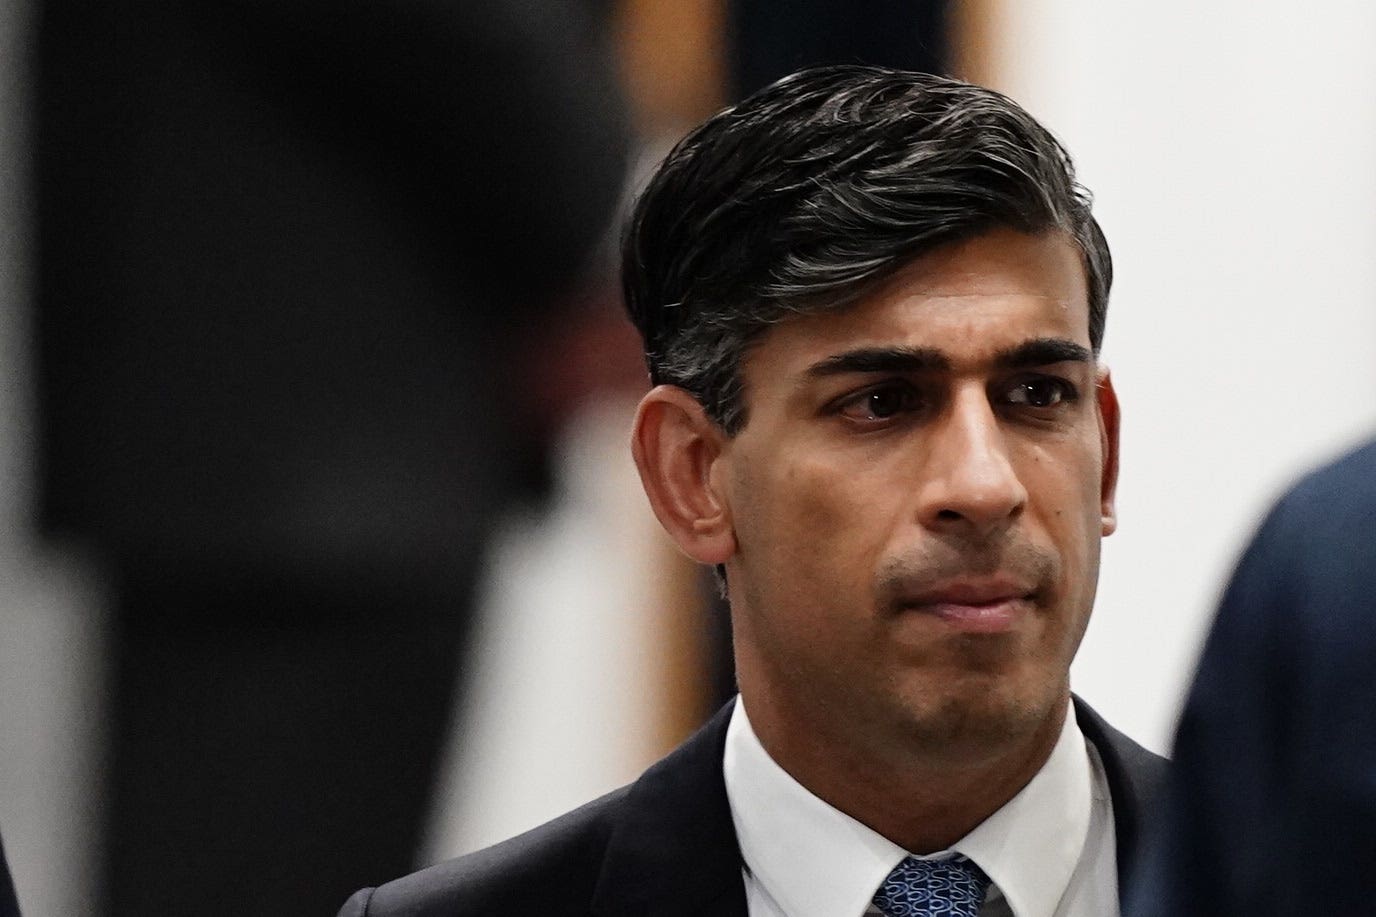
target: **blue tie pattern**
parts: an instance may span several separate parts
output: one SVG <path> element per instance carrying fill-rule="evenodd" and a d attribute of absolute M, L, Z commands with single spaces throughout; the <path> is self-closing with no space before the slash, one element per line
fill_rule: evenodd
<path fill-rule="evenodd" d="M 989 877 L 968 858 L 958 854 L 946 859 L 922 860 L 911 857 L 904 859 L 887 877 L 872 900 L 887 917 L 976 917 L 990 882 Z"/>

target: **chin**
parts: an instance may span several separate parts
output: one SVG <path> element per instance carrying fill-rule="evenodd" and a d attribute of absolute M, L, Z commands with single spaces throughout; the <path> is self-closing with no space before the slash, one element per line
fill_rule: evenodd
<path fill-rule="evenodd" d="M 922 692 L 904 707 L 905 731 L 927 754 L 946 752 L 956 756 L 966 756 L 981 750 L 994 751 L 1030 737 L 1044 728 L 1064 698 L 1064 692 L 1008 684 L 1006 678 L 993 681 L 987 678 L 963 678 L 960 684 L 945 683 Z"/>

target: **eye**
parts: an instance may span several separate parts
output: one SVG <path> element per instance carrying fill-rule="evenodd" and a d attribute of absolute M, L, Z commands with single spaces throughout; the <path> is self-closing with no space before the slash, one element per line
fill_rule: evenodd
<path fill-rule="evenodd" d="M 922 403 L 919 394 L 910 384 L 903 382 L 889 382 L 869 388 L 844 399 L 837 404 L 837 412 L 849 419 L 863 421 L 881 421 L 919 409 Z"/>
<path fill-rule="evenodd" d="M 1005 399 L 1007 403 L 1028 406 L 1036 408 L 1051 408 L 1063 402 L 1074 402 L 1078 397 L 1078 392 L 1073 384 L 1066 380 L 1051 376 L 1034 376 L 1017 380 L 1008 391 Z"/>

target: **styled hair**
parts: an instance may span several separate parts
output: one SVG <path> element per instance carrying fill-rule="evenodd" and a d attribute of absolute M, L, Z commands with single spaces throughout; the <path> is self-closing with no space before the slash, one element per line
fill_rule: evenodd
<path fill-rule="evenodd" d="M 1088 278 L 1090 344 L 1097 353 L 1103 336 L 1112 269 L 1107 243 L 1091 212 L 1091 196 L 1075 179 L 1071 158 L 1053 136 L 1018 105 L 1001 93 L 947 78 L 877 67 L 845 65 L 810 69 L 789 75 L 709 119 L 681 140 L 662 162 L 636 203 L 623 240 L 623 288 L 627 310 L 640 332 L 652 382 L 678 385 L 697 397 L 708 415 L 730 435 L 746 423 L 740 366 L 747 347 L 764 329 L 791 316 L 845 308 L 925 252 L 1004 227 L 1032 234 L 1062 230 L 1080 247 Z"/>

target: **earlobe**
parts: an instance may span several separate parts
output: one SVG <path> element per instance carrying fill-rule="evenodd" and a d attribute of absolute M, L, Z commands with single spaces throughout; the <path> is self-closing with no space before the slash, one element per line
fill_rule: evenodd
<path fill-rule="evenodd" d="M 1111 535 L 1117 528 L 1116 503 L 1116 490 L 1119 468 L 1119 405 L 1108 368 L 1101 367 L 1096 382 L 1096 391 L 1103 462 L 1101 481 L 1101 500 L 1102 536 Z"/>
<path fill-rule="evenodd" d="M 660 384 L 643 397 L 637 411 L 632 436 L 632 452 L 645 491 L 656 517 L 682 550 L 697 562 L 712 565 L 724 563 L 735 553 L 736 544 L 727 502 L 718 490 L 711 471 L 727 443 L 726 435 L 706 414 L 697 400 L 684 389 Z"/>

